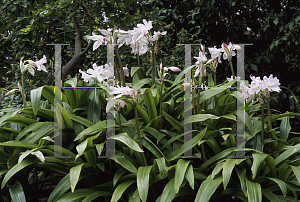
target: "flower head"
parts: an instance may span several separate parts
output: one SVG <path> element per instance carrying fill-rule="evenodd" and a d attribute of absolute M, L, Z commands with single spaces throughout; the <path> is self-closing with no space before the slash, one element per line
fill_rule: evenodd
<path fill-rule="evenodd" d="M 38 72 L 39 71 L 44 70 L 42 71 L 49 72 L 46 69 L 46 68 L 43 64 L 47 62 L 46 56 L 44 54 L 43 58 L 35 62 L 31 60 L 27 60 L 23 63 L 22 59 L 24 58 L 22 58 L 20 61 L 20 68 L 22 73 L 28 69 L 28 70 L 34 77 L 35 72 L 33 67 L 37 67 Z M 24 65 L 26 61 L 27 62 L 30 63 L 25 65 Z"/>
<path fill-rule="evenodd" d="M 98 47 L 104 43 L 105 39 L 106 38 L 100 35 L 95 35 L 92 31 L 92 36 L 87 36 L 87 40 L 88 39 L 95 41 L 96 41 L 93 46 L 93 51 L 97 49 Z"/>
<path fill-rule="evenodd" d="M 276 76 L 274 79 L 272 73 L 269 77 L 268 79 L 266 76 L 264 76 L 263 81 L 264 88 L 269 90 L 271 92 L 279 92 L 282 90 L 279 87 L 280 84 L 278 79 L 277 78 Z"/>

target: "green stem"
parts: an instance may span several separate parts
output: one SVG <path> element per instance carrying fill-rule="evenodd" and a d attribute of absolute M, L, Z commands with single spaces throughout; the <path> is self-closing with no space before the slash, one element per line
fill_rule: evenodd
<path fill-rule="evenodd" d="M 268 112 L 268 119 L 269 131 L 273 130 L 272 129 L 271 113 L 270 107 L 269 98 L 267 98 Z M 271 131 L 273 132 L 270 132 L 270 138 L 272 138 L 276 140 L 278 139 L 276 136 L 275 131 Z M 276 147 L 278 146 L 278 142 L 272 142 L 272 147 Z"/>
<path fill-rule="evenodd" d="M 264 138 L 264 104 L 265 103 L 261 104 L 261 108 L 262 120 L 262 124 L 261 139 L 261 144 L 263 144 Z"/>
<path fill-rule="evenodd" d="M 138 66 L 139 67 L 140 67 L 140 63 L 139 54 L 137 54 Z"/>
<path fill-rule="evenodd" d="M 156 70 L 155 66 L 156 68 L 156 63 L 154 51 L 152 51 L 152 60 L 153 58 L 152 65 L 153 65 L 152 68 L 152 87 L 155 83 L 156 74 Z"/>
<path fill-rule="evenodd" d="M 125 87 L 126 86 L 125 81 L 125 77 L 122 64 L 118 49 L 117 47 L 116 50 L 116 54 L 118 59 L 120 71 L 122 80 L 122 86 Z"/>
<path fill-rule="evenodd" d="M 122 125 L 120 117 L 120 110 L 119 108 L 118 115 L 118 120 L 120 127 L 120 131 L 122 134 Z M 120 107 L 120 106 L 119 105 L 119 107 Z"/>
<path fill-rule="evenodd" d="M 229 63 L 231 68 L 232 76 L 233 74 L 233 79 L 235 79 L 235 76 L 232 64 L 231 60 Z"/>
<path fill-rule="evenodd" d="M 117 79 L 117 80 L 121 86 L 120 74 L 119 70 L 117 66 L 117 64 L 115 70 L 116 68 L 117 77 L 116 75 Z"/>
<path fill-rule="evenodd" d="M 197 94 L 197 113 L 200 114 L 200 91 L 203 89 L 200 89 L 202 82 L 202 77 L 200 77 L 199 84 L 199 86 Z"/>
<path fill-rule="evenodd" d="M 25 96 L 24 83 L 24 77 L 23 73 L 21 77 L 22 89 L 22 96 L 24 108 L 27 108 L 26 95 Z"/>
<path fill-rule="evenodd" d="M 216 72 L 214 72 L 214 82 L 215 86 L 217 86 L 216 77 Z"/>
<path fill-rule="evenodd" d="M 160 105 L 159 116 L 161 116 L 162 112 L 162 94 L 163 84 L 163 80 L 161 80 L 160 96 Z M 160 117 L 160 121 L 161 119 L 159 129 L 159 131 L 162 127 L 162 117 Z"/>
<path fill-rule="evenodd" d="M 143 150 L 142 142 L 139 129 L 138 116 L 137 109 L 136 105 L 137 105 L 136 101 L 134 101 L 134 108 L 136 121 L 136 125 L 139 141 L 139 145 L 142 150 Z M 143 152 L 142 155 L 143 155 L 144 165 L 147 166 L 147 160 L 146 162 L 145 152 Z"/>

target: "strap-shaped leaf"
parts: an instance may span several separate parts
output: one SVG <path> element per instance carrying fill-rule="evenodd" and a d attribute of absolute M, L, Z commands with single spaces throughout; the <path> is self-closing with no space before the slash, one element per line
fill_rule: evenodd
<path fill-rule="evenodd" d="M 74 191 L 79 178 L 81 172 L 82 166 L 85 164 L 82 164 L 78 165 L 74 167 L 73 166 L 70 170 L 70 177 L 71 189 L 73 193 Z"/>
<path fill-rule="evenodd" d="M 198 142 L 202 139 L 205 134 L 207 130 L 207 126 L 203 131 L 196 136 L 194 137 L 189 141 L 185 143 L 177 149 L 167 155 L 167 159 L 170 161 L 174 160 L 176 157 L 182 155 L 185 151 L 185 149 L 187 150 L 191 149 L 196 146 Z M 191 147 L 188 147 L 190 148 L 184 148 L 188 146 L 183 145 L 185 144 Z"/>
<path fill-rule="evenodd" d="M 262 192 L 260 184 L 255 182 L 252 182 L 246 179 L 247 193 L 248 197 L 248 201 L 255 202 L 262 202 Z"/>
<path fill-rule="evenodd" d="M 263 153 L 257 153 L 253 154 L 253 164 L 251 168 L 251 170 L 253 174 L 253 179 L 255 178 L 257 173 L 258 173 L 259 169 L 259 167 L 261 164 L 265 159 L 268 155 Z"/>
<path fill-rule="evenodd" d="M 221 176 L 218 177 L 214 179 L 211 178 L 211 175 L 209 175 L 206 180 L 202 182 L 199 189 L 198 190 L 196 197 L 195 202 L 209 202 L 211 197 L 222 182 L 223 180 Z"/>
<path fill-rule="evenodd" d="M 174 185 L 175 193 L 177 194 L 179 192 L 179 188 L 181 185 L 183 181 L 188 165 L 190 161 L 186 161 L 182 159 L 179 159 L 176 165 L 175 175 L 174 180 Z"/>
<path fill-rule="evenodd" d="M 268 176 L 268 180 L 269 179 L 276 183 L 280 188 L 282 192 L 284 197 L 286 196 L 287 192 L 287 188 L 286 183 L 279 179 L 275 178 L 269 178 Z"/>
<path fill-rule="evenodd" d="M 28 160 L 25 160 L 18 164 L 17 164 L 10 169 L 5 175 L 2 182 L 1 189 L 4 188 L 5 185 L 8 181 L 12 177 L 18 172 L 24 168 L 30 165 L 37 163 L 40 160 L 36 159 L 32 159 Z"/>
<path fill-rule="evenodd" d="M 165 112 L 163 110 L 163 114 L 167 121 L 180 133 L 184 133 L 184 126 L 176 120 L 171 116 Z"/>
<path fill-rule="evenodd" d="M 139 167 L 137 174 L 137 186 L 140 198 L 142 199 L 142 202 L 146 202 L 148 193 L 149 185 L 149 176 L 152 166 L 148 166 L 144 167 Z"/>
<path fill-rule="evenodd" d="M 120 199 L 122 195 L 126 190 L 129 186 L 135 182 L 134 180 L 129 180 L 127 181 L 126 181 L 122 183 L 119 185 L 118 186 L 115 190 L 112 196 L 111 202 L 116 202 Z"/>
<path fill-rule="evenodd" d="M 174 187 L 174 178 L 172 178 L 166 185 L 163 190 L 162 195 L 160 197 L 160 202 L 170 202 L 174 199 L 176 195 Z"/>
<path fill-rule="evenodd" d="M 13 202 L 25 202 L 26 200 L 24 192 L 22 186 L 19 181 L 16 181 L 14 184 L 9 187 L 10 196 L 11 196 Z"/>
<path fill-rule="evenodd" d="M 192 189 L 194 189 L 194 177 L 193 166 L 191 165 L 189 165 L 187 169 L 185 174 L 185 178 L 189 183 Z"/>
<path fill-rule="evenodd" d="M 39 108 L 41 97 L 42 92 L 43 88 L 43 86 L 32 90 L 31 91 L 31 101 L 34 114 L 34 116 L 36 116 Z"/>

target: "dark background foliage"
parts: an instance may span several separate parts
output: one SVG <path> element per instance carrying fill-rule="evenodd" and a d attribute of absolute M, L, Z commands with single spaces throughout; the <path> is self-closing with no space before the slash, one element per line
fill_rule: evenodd
<path fill-rule="evenodd" d="M 232 42 L 237 44 L 248 43 L 254 44 L 246 46 L 245 55 L 246 80 L 252 74 L 258 76 L 268 76 L 272 74 L 280 80 L 281 85 L 289 88 L 298 96 L 300 89 L 299 45 L 300 11 L 298 0 L 269 0 L 265 1 L 251 0 L 218 0 L 206 1 L 202 0 L 190 1 L 186 0 L 178 1 L 145 1 L 127 0 L 81 1 L 77 0 L 51 1 L 35 1 L 31 0 L 15 1 L 4 0 L 0 5 L 1 20 L 0 33 L 0 75 L 2 87 L 10 83 L 15 83 L 21 78 L 18 69 L 20 58 L 35 60 L 40 59 L 45 54 L 48 60 L 47 65 L 49 73 L 37 72 L 35 77 L 28 74 L 26 84 L 31 88 L 46 84 L 53 85 L 54 49 L 46 43 L 66 43 L 71 45 L 62 48 L 62 65 L 66 65 L 72 58 L 75 50 L 76 28 L 74 24 L 74 15 L 78 20 L 83 35 L 82 44 L 82 52 L 89 42 L 84 37 L 90 34 L 88 19 L 82 5 L 85 5 L 92 20 L 93 30 L 98 35 L 98 28 L 106 29 L 115 26 L 125 30 L 131 29 L 144 19 L 153 21 L 153 31 L 169 31 L 166 36 L 160 37 L 158 62 L 162 61 L 166 65 L 175 65 L 183 68 L 184 60 L 184 48 L 175 45 L 179 43 L 203 44 L 207 47 L 220 46 L 222 42 Z M 95 61 L 99 66 L 106 63 L 106 50 L 104 46 L 93 52 L 91 48 L 72 69 L 70 76 L 79 75 L 77 70 L 90 68 Z M 274 94 L 271 104 L 272 108 L 281 112 L 292 111 L 297 112 L 297 106 L 289 91 L 282 89 L 282 93 Z M 130 48 L 123 46 L 120 51 L 124 67 L 127 63 L 129 67 L 137 65 L 136 59 L 130 53 Z M 220 82 L 231 74 L 225 61 L 222 65 L 218 67 L 217 77 Z M 292 127 L 297 129 L 300 125 L 296 118 L 291 121 Z M 141 58 L 145 67 L 150 65 L 145 56 Z M 197 56 L 198 47 L 194 46 L 193 51 L 193 56 Z M 103 12 L 109 20 L 104 22 Z"/>

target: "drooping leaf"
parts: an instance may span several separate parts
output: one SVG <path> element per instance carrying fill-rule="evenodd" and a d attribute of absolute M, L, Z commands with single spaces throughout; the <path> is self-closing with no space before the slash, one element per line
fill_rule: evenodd
<path fill-rule="evenodd" d="M 142 199 L 142 202 L 146 202 L 148 193 L 149 185 L 149 176 L 152 166 L 148 166 L 144 167 L 139 167 L 137 174 L 137 186 L 140 198 Z"/>
<path fill-rule="evenodd" d="M 196 196 L 195 202 L 209 202 L 211 197 L 222 182 L 223 180 L 221 176 L 214 179 L 211 178 L 211 175 L 209 175 L 206 180 L 202 182 Z"/>
<path fill-rule="evenodd" d="M 74 191 L 79 178 L 82 167 L 85 164 L 81 164 L 76 166 L 71 168 L 70 171 L 70 177 L 71 189 L 73 193 Z"/>
<path fill-rule="evenodd" d="M 16 181 L 14 184 L 9 187 L 10 196 L 11 196 L 13 202 L 26 202 L 25 194 L 24 193 L 23 188 L 19 181 Z"/>
<path fill-rule="evenodd" d="M 179 192 L 179 188 L 181 185 L 183 181 L 188 165 L 190 161 L 186 161 L 182 159 L 179 159 L 176 165 L 175 175 L 174 180 L 174 185 L 175 193 L 177 194 Z"/>

